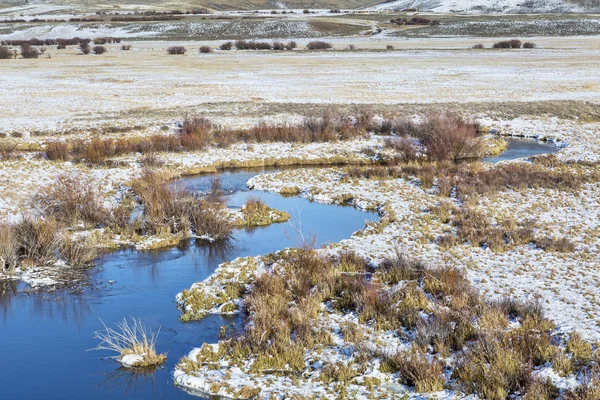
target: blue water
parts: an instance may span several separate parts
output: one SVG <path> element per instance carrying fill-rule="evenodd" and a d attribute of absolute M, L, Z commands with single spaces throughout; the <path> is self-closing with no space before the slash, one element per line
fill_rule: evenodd
<path fill-rule="evenodd" d="M 62 291 L 27 294 L 6 283 L 0 290 L 0 339 L 0 399 L 116 399 L 121 398 L 144 399 L 161 398 L 176 399 L 193 397 L 173 385 L 172 369 L 181 356 L 205 342 L 216 342 L 220 326 L 230 324 L 240 324 L 240 317 L 211 316 L 198 322 L 181 323 L 175 301 L 175 295 L 195 282 L 203 280 L 222 262 L 241 256 L 265 254 L 299 244 L 296 230 L 286 222 L 252 230 L 236 230 L 233 241 L 227 246 L 209 245 L 204 242 L 187 241 L 178 248 L 152 252 L 120 251 L 103 257 L 98 267 L 90 271 L 91 285 L 80 291 Z M 286 198 L 274 194 L 243 191 L 231 195 L 229 200 L 232 207 L 242 205 L 248 195 L 258 196 L 272 207 L 285 210 L 300 219 L 304 237 L 315 234 L 319 245 L 339 241 L 364 228 L 365 221 L 377 219 L 375 214 L 362 212 L 353 208 L 312 203 L 305 199 L 296 197 Z M 102 328 L 100 319 L 110 326 L 128 316 L 140 318 L 149 329 L 161 331 L 156 350 L 169 353 L 167 363 L 153 373 L 142 373 L 120 368 L 116 362 L 106 358 L 115 354 L 107 351 L 85 351 L 98 345 L 92 333 Z M 239 171 L 222 174 L 224 186 L 236 190 L 242 189 L 247 179 L 258 171 Z M 192 190 L 206 191 L 208 176 L 180 180 L 177 184 Z"/>
<path fill-rule="evenodd" d="M 549 154 L 557 152 L 561 149 L 560 148 L 551 143 L 542 142 L 534 139 L 514 138 L 508 137 L 510 138 L 504 138 L 508 143 L 507 150 L 497 156 L 493 157 L 484 158 L 483 161 L 493 163 L 497 163 L 503 161 L 507 161 L 536 155 Z"/>

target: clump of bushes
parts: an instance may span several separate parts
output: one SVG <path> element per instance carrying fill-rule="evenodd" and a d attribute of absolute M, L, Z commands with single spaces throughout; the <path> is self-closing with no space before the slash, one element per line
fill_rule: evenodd
<path fill-rule="evenodd" d="M 190 230 L 200 237 L 207 237 L 214 241 L 220 241 L 227 240 L 232 234 L 233 226 L 228 213 L 219 181 L 214 181 L 210 196 L 199 197 L 189 193 L 171 188 L 166 177 L 162 174 L 149 170 L 145 170 L 142 177 L 135 180 L 132 184 L 133 191 L 144 206 L 143 232 L 164 235 L 179 234 L 186 235 Z"/>
<path fill-rule="evenodd" d="M 532 42 L 527 42 L 523 43 L 523 48 L 526 49 L 531 49 L 536 48 L 536 44 Z"/>
<path fill-rule="evenodd" d="M 430 19 L 428 18 L 416 16 L 410 19 L 404 18 L 395 18 L 390 20 L 390 23 L 398 25 L 438 25 L 440 21 Z"/>
<path fill-rule="evenodd" d="M 512 39 L 512 40 L 498 42 L 493 45 L 493 48 L 498 49 L 498 48 L 502 49 L 505 48 L 512 49 L 516 49 L 521 48 L 522 43 L 520 40 L 516 39 Z"/>
<path fill-rule="evenodd" d="M 252 41 L 240 40 L 235 41 L 235 46 L 237 50 L 272 50 L 273 46 L 270 42 L 258 41 L 250 40 Z"/>
<path fill-rule="evenodd" d="M 108 50 L 103 46 L 94 46 L 92 49 L 94 53 L 95 54 L 99 55 L 103 54 Z"/>
<path fill-rule="evenodd" d="M 325 50 L 330 49 L 333 47 L 331 43 L 323 41 L 312 41 L 307 44 L 307 49 L 310 50 Z"/>
<path fill-rule="evenodd" d="M 220 50 L 231 50 L 233 47 L 233 42 L 231 41 L 227 41 L 229 42 L 222 43 L 219 47 Z"/>
<path fill-rule="evenodd" d="M 107 220 L 108 212 L 103 205 L 103 201 L 97 190 L 93 186 L 91 181 L 79 175 L 59 175 L 53 184 L 40 190 L 33 198 L 33 205 L 45 215 L 67 226 L 73 226 L 81 222 L 89 226 L 95 227 Z"/>
<path fill-rule="evenodd" d="M 5 46 L 0 46 L 0 59 L 9 59 L 14 58 L 15 54 L 9 47 Z"/>
<path fill-rule="evenodd" d="M 209 46 L 202 46 L 199 48 L 199 52 L 202 53 L 206 53 L 204 54 L 210 53 L 212 52 L 212 48 Z"/>
<path fill-rule="evenodd" d="M 26 59 L 35 59 L 39 57 L 40 53 L 38 49 L 28 44 L 25 44 L 21 46 L 21 56 Z"/>
<path fill-rule="evenodd" d="M 248 291 L 237 291 L 234 297 L 242 296 L 247 322 L 242 330 L 219 342 L 218 349 L 203 347 L 196 359 L 183 358 L 177 367 L 190 372 L 224 359 L 231 366 L 237 366 L 251 374 L 280 373 L 318 374 L 316 378 L 323 382 L 349 382 L 375 365 L 384 373 L 397 373 L 399 382 L 414 387 L 416 392 L 433 392 L 442 390 L 451 383 L 459 391 L 484 399 L 503 400 L 519 396 L 525 399 L 558 398 L 559 391 L 553 384 L 536 377 L 534 368 L 546 365 L 561 351 L 555 325 L 543 316 L 539 304 L 512 300 L 487 302 L 471 285 L 462 271 L 452 267 L 432 268 L 399 256 L 385 261 L 368 276 L 351 272 L 364 270 L 364 260 L 354 255 L 332 258 L 320 256 L 310 246 L 291 250 L 268 257 L 268 271 L 255 277 Z M 324 362 L 319 372 L 307 368 L 304 355 L 332 344 L 331 336 L 317 323 L 323 303 L 336 312 L 351 313 L 359 318 L 356 329 L 343 324 L 344 346 L 355 350 L 349 360 L 343 363 Z M 591 369 L 594 347 L 573 334 L 566 349 L 577 361 L 576 373 L 586 377 L 590 383 L 562 393 L 566 399 L 595 398 L 589 396 L 597 386 L 597 373 Z M 400 332 L 403 337 L 416 340 L 409 350 L 397 352 L 360 345 L 366 336 L 356 334 L 357 330 L 365 332 L 369 329 Z M 445 364 L 451 350 L 455 361 Z"/>
<path fill-rule="evenodd" d="M 94 244 L 88 239 L 80 239 L 75 242 L 68 234 L 60 235 L 59 230 L 63 227 L 55 219 L 38 218 L 36 219 L 26 218 L 14 225 L 0 224 L 0 270 L 13 271 L 20 265 L 45 264 L 62 259 L 74 268 L 85 268 L 94 264 L 97 254 Z"/>
<path fill-rule="evenodd" d="M 80 43 L 80 48 L 81 52 L 85 55 L 89 54 L 91 51 L 92 50 L 90 45 L 87 43 L 82 43 L 81 45 Z"/>
<path fill-rule="evenodd" d="M 133 47 L 129 44 L 124 44 L 121 46 L 121 50 L 127 51 L 131 49 Z"/>
<path fill-rule="evenodd" d="M 173 55 L 182 55 L 186 53 L 187 51 L 187 49 L 183 46 L 171 46 L 167 48 L 167 50 L 168 54 Z"/>
<path fill-rule="evenodd" d="M 326 111 L 322 114 L 304 118 L 303 123 L 298 125 L 282 124 L 269 124 L 261 122 L 246 131 L 229 130 L 214 126 L 209 119 L 196 116 L 189 116 L 185 118 L 178 133 L 173 135 L 154 135 L 147 137 L 108 139 L 94 138 L 90 141 L 81 139 L 72 141 L 68 143 L 56 141 L 50 142 L 46 145 L 45 152 L 47 158 L 54 161 L 71 160 L 96 164 L 103 162 L 107 159 L 133 153 L 148 154 L 154 152 L 200 151 L 212 146 L 227 147 L 235 143 L 244 141 L 248 143 L 279 142 L 288 142 L 303 143 L 348 140 L 366 135 L 373 114 L 366 109 L 361 109 L 355 117 L 344 117 L 330 110 Z"/>
<path fill-rule="evenodd" d="M 474 49 L 484 49 L 485 47 L 485 45 L 484 45 L 480 43 L 481 44 L 476 44 L 471 47 Z"/>

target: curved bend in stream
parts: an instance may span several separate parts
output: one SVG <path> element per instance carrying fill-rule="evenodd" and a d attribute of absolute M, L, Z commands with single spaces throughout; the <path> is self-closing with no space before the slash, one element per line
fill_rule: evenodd
<path fill-rule="evenodd" d="M 99 267 L 91 272 L 92 285 L 76 293 L 63 291 L 23 294 L 14 282 L 0 282 L 0 383 L 2 398 L 11 399 L 57 398 L 64 399 L 166 398 L 173 399 L 193 397 L 173 385 L 171 370 L 180 357 L 204 342 L 216 342 L 221 325 L 241 323 L 239 317 L 210 316 L 198 322 L 181 323 L 175 301 L 175 295 L 195 282 L 203 280 L 222 262 L 243 256 L 266 254 L 297 245 L 296 233 L 289 224 L 283 223 L 249 230 L 235 230 L 233 241 L 227 245 L 210 244 L 200 241 L 186 241 L 177 248 L 147 252 L 129 250 L 113 253 L 102 258 Z M 376 214 L 363 212 L 354 208 L 314 203 L 299 197 L 283 197 L 274 194 L 246 191 L 246 181 L 264 169 L 224 171 L 219 174 L 224 188 L 234 194 L 229 195 L 231 207 L 241 206 L 249 195 L 257 196 L 274 208 L 287 211 L 301 221 L 302 234 L 313 233 L 318 240 L 317 245 L 343 240 L 364 227 L 365 221 L 378 219 Z M 162 327 L 156 350 L 169 353 L 167 363 L 153 372 L 146 373 L 122 368 L 104 358 L 115 354 L 99 351 L 85 352 L 98 344 L 91 334 L 101 328 L 100 318 L 110 327 L 128 315 L 140 319 L 153 332 Z M 533 140 L 509 139 L 509 147 L 502 155 L 484 161 L 495 162 L 557 151 L 555 146 Z M 192 191 L 207 191 L 214 174 L 180 179 L 175 184 Z"/>

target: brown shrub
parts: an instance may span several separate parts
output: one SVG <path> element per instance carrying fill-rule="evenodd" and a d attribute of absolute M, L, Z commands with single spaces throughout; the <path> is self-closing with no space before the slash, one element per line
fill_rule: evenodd
<path fill-rule="evenodd" d="M 204 54 L 211 53 L 213 51 L 211 47 L 209 46 L 202 46 L 199 48 L 199 52 L 202 53 L 206 53 Z"/>
<path fill-rule="evenodd" d="M 9 59 L 14 58 L 15 53 L 8 47 L 6 46 L 0 46 L 0 59 Z"/>
<path fill-rule="evenodd" d="M 452 376 L 457 380 L 460 387 L 466 394 L 476 394 L 482 398 L 493 400 L 506 400 L 510 395 L 523 390 L 531 379 L 531 368 L 518 351 L 514 349 L 507 337 L 500 335 L 482 335 L 467 351 L 461 358 Z"/>
<path fill-rule="evenodd" d="M 456 162 L 460 160 L 478 158 L 483 155 L 483 145 L 481 141 L 477 136 L 477 126 L 474 122 L 468 121 L 457 115 L 447 114 L 433 114 L 428 116 L 424 122 L 419 126 L 419 136 L 426 149 L 426 153 L 429 159 L 433 161 L 441 161 L 449 159 Z"/>
<path fill-rule="evenodd" d="M 186 53 L 187 51 L 187 49 L 185 47 L 181 46 L 170 46 L 172 47 L 168 47 L 167 50 L 168 54 L 175 55 L 182 55 Z"/>
<path fill-rule="evenodd" d="M 37 48 L 34 47 L 28 44 L 25 44 L 21 46 L 21 56 L 26 59 L 35 59 L 39 57 L 40 53 Z"/>
<path fill-rule="evenodd" d="M 312 41 L 307 44 L 307 49 L 310 50 L 327 50 L 332 48 L 333 47 L 331 43 L 322 41 Z"/>
<path fill-rule="evenodd" d="M 89 239 L 85 238 L 73 239 L 67 234 L 65 234 L 59 243 L 59 248 L 60 254 L 64 259 L 67 264 L 75 268 L 80 268 L 82 269 L 91 267 L 95 265 L 95 262 L 98 256 L 98 252 L 95 243 Z"/>
<path fill-rule="evenodd" d="M 102 199 L 90 180 L 80 175 L 60 175 L 53 184 L 40 190 L 33 198 L 33 203 L 47 216 L 55 219 L 59 222 L 68 226 L 76 225 L 80 221 L 87 225 L 95 226 L 105 221 L 108 215 L 108 211 L 104 208 Z"/>
<path fill-rule="evenodd" d="M 527 42 L 523 43 L 523 48 L 526 49 L 533 49 L 537 47 L 535 43 L 531 42 Z"/>
<path fill-rule="evenodd" d="M 48 159 L 54 161 L 65 161 L 70 159 L 70 148 L 68 144 L 64 142 L 55 141 L 47 144 L 45 149 Z"/>
<path fill-rule="evenodd" d="M 198 150 L 202 150 L 211 144 L 213 140 L 212 127 L 212 123 L 206 118 L 195 116 L 186 116 L 180 131 L 180 135 L 181 145 L 188 150 L 194 151 Z"/>
<path fill-rule="evenodd" d="M 406 384 L 415 387 L 416 392 L 434 392 L 441 391 L 444 387 L 444 379 L 442 373 L 445 365 L 435 357 L 430 362 L 425 353 L 417 347 L 413 346 L 410 351 L 402 351 L 390 356 L 385 359 L 386 364 L 394 371 L 398 371 L 400 375 L 400 380 Z"/>
<path fill-rule="evenodd" d="M 577 249 L 574 244 L 566 238 L 563 237 L 559 238 L 552 238 L 549 237 L 535 240 L 536 246 L 542 249 L 547 252 L 553 252 L 568 253 L 573 252 Z"/>
<path fill-rule="evenodd" d="M 102 46 L 94 46 L 92 49 L 93 53 L 99 55 L 103 54 L 107 51 L 106 47 Z"/>
<path fill-rule="evenodd" d="M 233 46 L 233 42 L 229 41 L 228 42 L 222 43 L 219 47 L 220 50 L 231 50 Z"/>

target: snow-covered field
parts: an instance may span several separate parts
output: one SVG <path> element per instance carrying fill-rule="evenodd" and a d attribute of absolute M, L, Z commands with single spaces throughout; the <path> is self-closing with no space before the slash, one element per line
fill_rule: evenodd
<path fill-rule="evenodd" d="M 587 6 L 563 0 L 537 0 L 528 2 L 524 2 L 520 0 L 496 0 L 492 1 L 472 0 L 396 0 L 382 3 L 367 9 L 372 10 L 393 10 L 416 9 L 422 11 L 468 13 L 547 13 L 574 12 L 591 12 L 598 9 L 598 5 L 588 3 Z"/>
<path fill-rule="evenodd" d="M 49 161 L 43 157 L 44 146 L 50 141 L 176 133 L 177 123 L 187 114 L 207 115 L 218 125 L 244 129 L 262 120 L 296 122 L 314 106 L 371 104 L 378 118 L 394 115 L 424 116 L 411 111 L 417 106 L 426 111 L 450 108 L 474 114 L 481 126 L 499 134 L 541 138 L 566 145 L 556 156 L 563 167 L 574 173 L 597 172 L 600 157 L 600 76 L 596 73 L 600 62 L 600 36 L 529 38 L 539 46 L 532 50 L 473 51 L 471 45 L 494 38 L 397 39 L 384 34 L 366 38 L 346 38 L 333 40 L 337 51 L 353 43 L 366 51 L 222 52 L 198 54 L 199 42 L 177 42 L 191 49 L 185 56 L 168 56 L 165 48 L 176 43 L 138 41 L 129 52 L 110 44 L 108 54 L 82 56 L 75 49 L 51 50 L 36 60 L 0 60 L 0 221 L 14 222 L 32 210 L 29 198 L 62 174 L 78 174 L 92 179 L 110 208 L 119 202 L 121 191 L 143 171 L 142 154 L 122 156 L 104 165 Z M 550 189 L 504 190 L 478 197 L 469 206 L 492 223 L 509 217 L 521 221 L 531 221 L 535 238 L 565 238 L 575 250 L 563 253 L 543 250 L 532 244 L 519 245 L 502 252 L 463 243 L 445 249 L 435 240 L 454 228 L 436 217 L 431 210 L 443 201 L 459 203 L 456 198 L 442 198 L 435 189 L 424 190 L 418 179 L 348 179 L 340 167 L 317 169 L 300 168 L 251 178 L 249 188 L 285 194 L 292 189 L 316 202 L 341 203 L 350 198 L 355 207 L 380 210 L 382 222 L 369 224 L 350 238 L 318 250 L 324 254 L 337 254 L 342 250 L 352 250 L 376 264 L 398 252 L 433 267 L 448 266 L 464 269 L 471 283 L 489 299 L 509 296 L 521 299 L 538 299 L 561 335 L 576 330 L 589 340 L 600 341 L 600 203 L 600 185 L 596 179 L 583 184 L 578 192 Z M 297 164 L 367 163 L 373 151 L 384 151 L 383 137 L 373 137 L 343 142 L 302 144 L 276 143 L 238 144 L 206 151 L 156 154 L 157 166 L 174 177 L 231 167 Z M 237 367 L 226 372 L 203 365 L 193 373 L 177 368 L 175 382 L 188 389 L 216 393 L 214 382 L 235 381 L 238 386 L 264 384 L 295 395 L 308 391 L 329 396 L 339 390 L 312 379 L 294 383 L 294 377 L 276 376 L 256 379 Z M 206 281 L 189 285 L 208 297 L 224 289 L 222 282 L 266 271 L 261 259 L 249 258 L 223 264 Z M 316 359 L 314 373 L 322 367 L 322 360 L 348 361 L 340 326 L 356 322 L 354 315 L 341 316 L 322 305 L 317 324 L 330 330 L 335 345 L 323 354 L 305 354 L 306 359 Z M 366 331 L 367 337 L 379 351 L 406 348 L 409 343 L 396 332 Z M 389 382 L 372 393 L 386 397 L 401 393 L 417 398 L 415 393 L 392 383 L 398 376 L 378 374 L 377 367 L 362 377 Z M 52 284 L 63 265 L 56 265 L 51 269 L 30 268 L 19 277 L 33 285 Z M 185 303 L 184 292 L 176 299 L 189 314 L 230 313 L 241 304 L 239 299 L 228 298 L 226 302 L 194 311 Z M 348 388 L 357 399 L 372 395 L 363 391 L 364 385 L 349 384 Z M 446 389 L 433 394 L 439 398 L 456 398 L 458 394 Z M 580 378 L 570 375 L 556 384 L 565 388 Z M 201 350 L 195 348 L 188 357 L 194 360 Z M 76 32 L 53 32 L 58 36 L 70 36 Z M 131 130 L 109 130 L 127 125 Z M 268 115 L 261 106 L 277 111 Z M 389 43 L 396 50 L 384 51 Z M 302 48 L 307 39 L 297 41 Z M 215 47 L 220 42 L 205 42 Z"/>
<path fill-rule="evenodd" d="M 336 40 L 335 47 L 341 49 L 353 43 L 360 49 L 381 50 L 391 43 L 397 51 L 326 52 L 215 52 L 211 54 L 197 54 L 200 43 L 178 42 L 190 49 L 185 56 L 168 56 L 165 48 L 176 43 L 154 42 L 136 42 L 131 51 L 120 51 L 120 45 L 108 45 L 108 54 L 82 56 L 75 49 L 59 50 L 49 49 L 42 58 L 35 60 L 1 60 L 0 65 L 0 94 L 2 101 L 0 112 L 0 132 L 58 131 L 78 128 L 82 130 L 107 122 L 152 125 L 179 118 L 186 113 L 201 113 L 219 103 L 239 115 L 256 104 L 316 103 L 323 104 L 340 104 L 459 103 L 495 101 L 536 102 L 547 100 L 579 100 L 594 101 L 600 98 L 600 78 L 596 71 L 600 62 L 599 37 L 563 38 L 531 38 L 540 48 L 532 50 L 500 51 L 474 51 L 466 49 L 482 39 L 396 39 L 382 38 Z M 308 40 L 298 40 L 299 47 L 304 46 Z"/>

